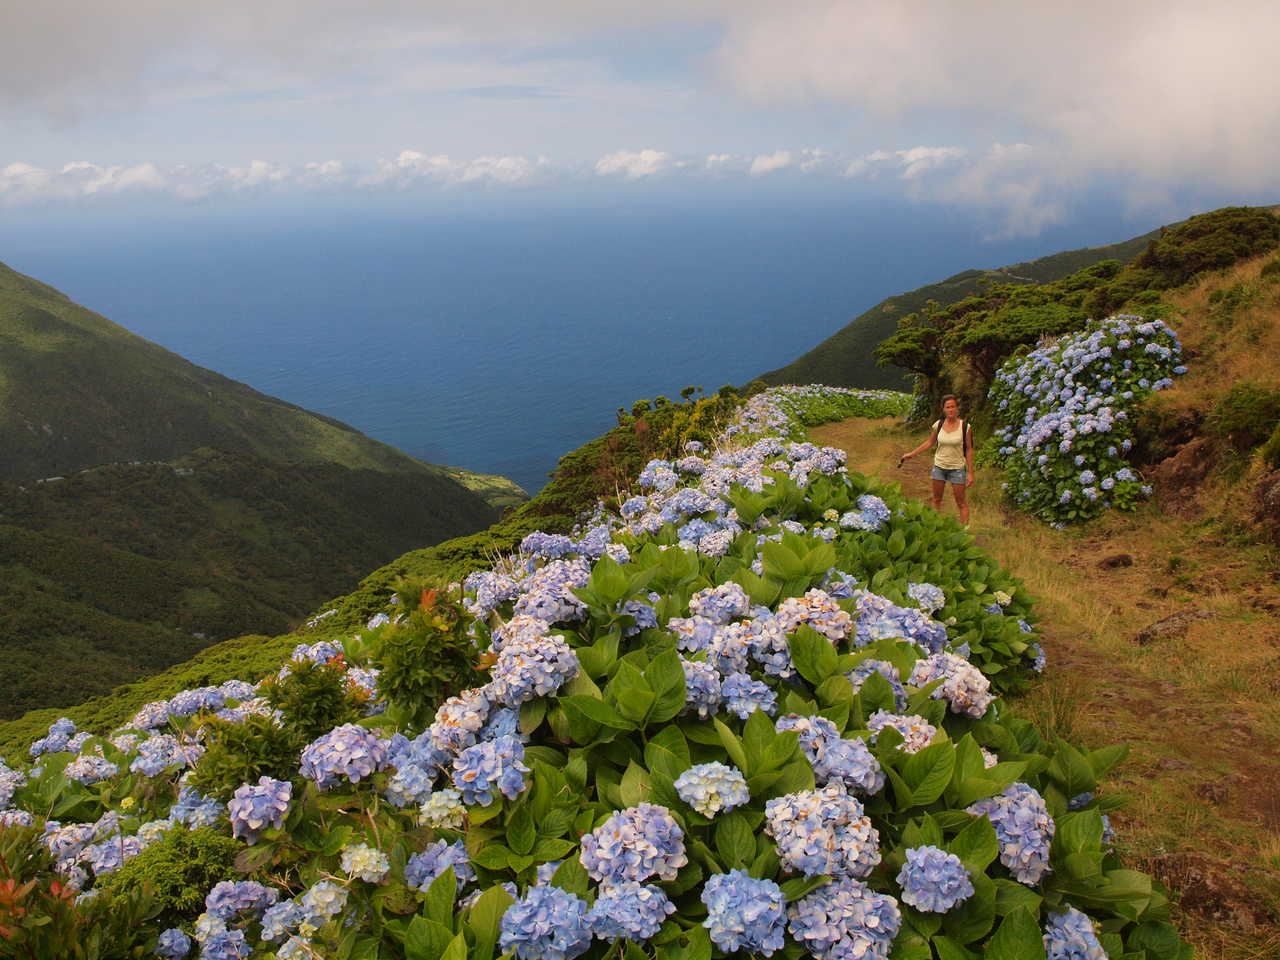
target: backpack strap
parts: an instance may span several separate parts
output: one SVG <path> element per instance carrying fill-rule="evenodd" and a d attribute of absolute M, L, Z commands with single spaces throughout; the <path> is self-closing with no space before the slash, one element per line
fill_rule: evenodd
<path fill-rule="evenodd" d="M 960 425 L 962 436 L 962 455 L 967 458 L 968 446 L 968 435 L 967 437 L 968 426 L 965 420 L 961 419 L 960 421 Z"/>

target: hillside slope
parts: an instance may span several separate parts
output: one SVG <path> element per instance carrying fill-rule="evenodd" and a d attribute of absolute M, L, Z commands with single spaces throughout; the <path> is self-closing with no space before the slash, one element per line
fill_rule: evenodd
<path fill-rule="evenodd" d="M 887 298 L 861 314 L 830 337 L 786 366 L 760 375 L 759 379 L 768 385 L 821 383 L 829 385 L 868 388 L 910 389 L 910 378 L 899 369 L 877 365 L 873 356 L 877 345 L 894 333 L 900 318 L 923 309 L 930 301 L 945 306 L 975 295 L 988 283 L 1046 283 L 1058 280 L 1103 260 L 1129 261 L 1144 249 L 1159 230 L 1115 244 L 1062 252 L 1034 260 L 992 270 L 970 269 L 938 282 Z"/>
<path fill-rule="evenodd" d="M 363 573 L 409 550 L 480 530 L 527 496 L 507 479 L 422 463 L 339 422 L 273 398 L 191 363 L 73 302 L 55 289 L 0 265 L 0 525 L 0 651 L 5 659 L 6 692 L 0 716 L 12 717 L 35 706 L 73 703 L 189 657 L 208 643 L 242 634 L 285 632 L 325 598 L 349 590 Z"/>

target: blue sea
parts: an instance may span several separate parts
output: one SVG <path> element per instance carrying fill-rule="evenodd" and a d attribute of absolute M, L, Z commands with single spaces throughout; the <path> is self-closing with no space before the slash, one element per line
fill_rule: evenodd
<path fill-rule="evenodd" d="M 883 298 L 973 267 L 999 266 L 1061 250 L 1124 239 L 1154 227 L 1105 214 L 1030 239 L 983 240 L 983 228 L 956 213 L 879 197 L 726 190 L 713 194 L 468 196 L 445 205 L 276 204 L 156 211 L 29 211 L 0 223 L 0 260 L 57 287 L 82 304 L 193 361 L 273 395 L 331 416 L 422 459 L 510 477 L 531 493 L 541 488 L 559 456 L 613 426 L 616 408 L 697 385 L 710 392 L 786 364 Z"/>

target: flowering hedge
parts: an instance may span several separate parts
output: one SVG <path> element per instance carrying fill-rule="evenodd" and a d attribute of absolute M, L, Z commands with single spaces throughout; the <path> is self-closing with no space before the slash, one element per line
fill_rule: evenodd
<path fill-rule="evenodd" d="M 763 434 L 796 400 L 772 391 L 752 399 L 720 449 L 650 463 L 616 513 L 602 508 L 571 536 L 539 533 L 450 596 L 423 593 L 411 616 L 403 600 L 349 642 L 301 645 L 272 682 L 200 688 L 148 706 L 111 738 L 88 736 L 59 721 L 31 750 L 36 767 L 0 767 L 0 869 L 31 886 L 0 888 L 0 928 L 22 956 L 62 955 L 70 925 L 128 914 L 115 936 L 119 955 L 441 960 L 605 958 L 703 960 L 737 951 L 789 958 L 965 958 L 1183 960 L 1191 955 L 1167 921 L 1167 899 L 1149 877 L 1123 868 L 1110 850 L 1106 813 L 1118 803 L 1097 784 L 1125 751 L 1047 742 L 998 698 L 1043 664 L 1023 590 L 950 521 L 844 469 L 842 452 Z M 245 777 L 227 803 L 199 793 L 203 765 L 226 744 L 206 746 L 207 730 L 244 722 L 295 723 L 272 703 L 296 702 L 289 684 L 318 682 L 308 663 L 343 672 L 350 694 L 333 708 L 340 721 L 301 749 L 295 767 Z M 377 665 L 408 622 L 473 640 L 481 668 L 476 685 L 440 703 L 423 726 L 409 687 L 380 689 Z M 189 832 L 213 829 L 243 848 L 194 913 L 177 894 L 162 905 L 109 880 L 124 864 Z M 42 924 L 36 892 L 80 918 Z"/>
<path fill-rule="evenodd" d="M 914 398 L 911 394 L 888 390 L 860 390 L 812 384 L 805 386 L 780 386 L 769 389 L 760 403 L 747 406 L 729 428 L 727 438 L 742 433 L 774 433 L 791 439 L 805 440 L 805 428 L 855 417 L 870 418 L 897 417 L 905 415 L 911 408 Z"/>
<path fill-rule="evenodd" d="M 1001 423 L 984 459 L 1005 468 L 1005 491 L 1014 504 L 1049 523 L 1062 524 L 1088 520 L 1111 508 L 1130 510 L 1152 491 L 1124 459 L 1132 444 L 1132 413 L 1149 394 L 1173 385 L 1172 377 L 1187 372 L 1180 362 L 1181 347 L 1176 333 L 1160 320 L 1145 321 L 1139 316 L 1118 315 L 1090 323 L 1084 330 L 1007 361 L 998 372 L 988 396 Z"/>

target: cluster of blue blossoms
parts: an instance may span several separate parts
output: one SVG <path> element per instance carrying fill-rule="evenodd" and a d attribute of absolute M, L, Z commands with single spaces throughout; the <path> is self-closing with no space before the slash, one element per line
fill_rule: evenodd
<path fill-rule="evenodd" d="M 1176 333 L 1160 320 L 1144 321 L 1141 317 L 1121 315 L 1090 323 L 1086 329 L 1006 362 L 997 374 L 989 395 L 1001 418 L 990 458 L 1006 469 L 1005 491 L 1015 504 L 1050 523 L 1061 524 L 1091 518 L 1112 507 L 1130 509 L 1151 491 L 1122 459 L 1132 446 L 1132 414 L 1146 395 L 1173 386 L 1173 377 L 1187 372 L 1179 361 L 1181 349 Z"/>

